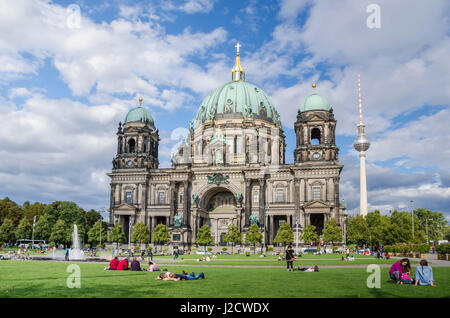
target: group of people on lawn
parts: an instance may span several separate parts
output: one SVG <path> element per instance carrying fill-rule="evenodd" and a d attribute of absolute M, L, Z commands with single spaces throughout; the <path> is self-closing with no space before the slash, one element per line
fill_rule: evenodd
<path fill-rule="evenodd" d="M 119 261 L 118 257 L 114 257 L 111 261 L 109 267 L 106 267 L 105 270 L 122 270 L 141 271 L 145 269 L 141 269 L 140 262 L 134 256 L 133 260 L 129 266 L 129 263 L 128 258 L 125 258 L 121 261 Z M 149 261 L 148 268 L 147 267 L 146 271 L 152 272 L 155 271 L 159 271 L 157 264 L 151 261 Z"/>
<path fill-rule="evenodd" d="M 398 284 L 414 284 L 414 286 L 421 285 L 428 285 L 435 286 L 434 281 L 432 267 L 428 266 L 428 262 L 425 260 L 421 260 L 419 264 L 416 268 L 415 279 L 411 278 L 411 267 L 410 262 L 408 258 L 403 258 L 392 265 L 389 272 L 390 278 L 394 280 Z"/>
<path fill-rule="evenodd" d="M 125 258 L 121 261 L 119 261 L 118 257 L 114 257 L 111 261 L 108 267 L 105 268 L 105 270 L 115 270 L 120 271 L 124 270 L 139 271 L 146 271 L 150 272 L 157 271 L 161 271 L 155 262 L 149 261 L 149 265 L 147 269 L 142 269 L 138 260 L 134 256 L 133 260 L 129 266 L 128 258 Z M 162 273 L 155 278 L 161 280 L 165 280 L 165 281 L 169 280 L 173 281 L 188 280 L 196 280 L 201 278 L 205 280 L 205 276 L 203 272 L 196 276 L 193 272 L 189 274 L 183 271 L 182 270 L 182 274 L 178 274 L 169 272 Z"/>

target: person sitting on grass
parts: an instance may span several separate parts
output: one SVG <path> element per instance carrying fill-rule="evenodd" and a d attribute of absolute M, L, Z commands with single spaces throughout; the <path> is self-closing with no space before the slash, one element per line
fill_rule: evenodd
<path fill-rule="evenodd" d="M 389 272 L 390 278 L 394 280 L 395 283 L 400 284 L 401 280 L 401 276 L 403 272 L 410 272 L 411 268 L 409 259 L 407 258 L 403 258 L 392 265 Z"/>
<path fill-rule="evenodd" d="M 401 285 L 406 284 L 410 284 L 414 283 L 414 280 L 410 277 L 410 273 L 409 271 L 407 272 L 402 272 L 401 277 L 400 283 Z"/>
<path fill-rule="evenodd" d="M 156 263 L 154 263 L 151 261 L 149 261 L 149 267 L 147 269 L 148 272 L 159 271 L 159 268 Z"/>
<path fill-rule="evenodd" d="M 126 270 L 130 269 L 128 267 L 128 260 L 129 259 L 125 258 L 121 261 L 120 262 L 117 267 L 117 270 Z"/>
<path fill-rule="evenodd" d="M 421 260 L 420 263 L 420 268 L 418 265 L 416 268 L 416 274 L 415 278 L 416 278 L 414 286 L 417 286 L 418 284 L 423 285 L 430 285 L 434 287 L 434 281 L 432 267 L 428 266 L 428 262 L 425 260 Z"/>
<path fill-rule="evenodd" d="M 319 272 L 319 268 L 316 264 L 314 267 L 306 268 L 300 268 L 300 265 L 298 268 L 299 271 L 312 272 Z"/>
<path fill-rule="evenodd" d="M 134 257 L 132 262 L 131 263 L 131 270 L 134 271 L 141 271 L 140 263 L 141 262 L 137 261 L 136 257 Z"/>
<path fill-rule="evenodd" d="M 109 265 L 109 267 L 106 267 L 105 270 L 117 270 L 117 267 L 119 263 L 118 257 L 116 257 L 112 259 Z"/>

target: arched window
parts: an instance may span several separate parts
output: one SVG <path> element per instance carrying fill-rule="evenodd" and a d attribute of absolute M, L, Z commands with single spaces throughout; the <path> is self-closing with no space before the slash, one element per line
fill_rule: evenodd
<path fill-rule="evenodd" d="M 128 145 L 129 153 L 134 153 L 135 151 L 135 141 L 132 137 L 128 142 Z"/>
<path fill-rule="evenodd" d="M 319 128 L 313 128 L 311 131 L 311 145 L 317 145 L 321 143 L 321 133 Z"/>
<path fill-rule="evenodd" d="M 148 141 L 146 136 L 144 139 L 143 148 L 143 149 L 144 154 L 147 150 L 147 145 Z"/>

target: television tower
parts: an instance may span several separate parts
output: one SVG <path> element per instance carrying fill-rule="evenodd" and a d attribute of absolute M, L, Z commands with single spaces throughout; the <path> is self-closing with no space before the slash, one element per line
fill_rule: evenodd
<path fill-rule="evenodd" d="M 358 93 L 359 103 L 360 121 L 357 127 L 358 131 L 358 135 L 354 142 L 354 148 L 359 152 L 360 162 L 360 213 L 362 216 L 366 216 L 368 212 L 367 209 L 367 194 L 366 171 L 365 165 L 366 151 L 369 149 L 370 145 L 369 139 L 366 137 L 365 130 L 365 126 L 362 119 L 362 104 L 360 84 L 360 74 L 358 71 Z"/>

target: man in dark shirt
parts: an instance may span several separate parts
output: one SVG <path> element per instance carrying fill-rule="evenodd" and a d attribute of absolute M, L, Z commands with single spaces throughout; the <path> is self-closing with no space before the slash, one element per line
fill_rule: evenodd
<path fill-rule="evenodd" d="M 136 257 L 134 257 L 132 262 L 131 265 L 131 270 L 134 271 L 141 271 L 140 262 L 136 260 Z"/>

